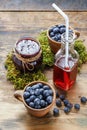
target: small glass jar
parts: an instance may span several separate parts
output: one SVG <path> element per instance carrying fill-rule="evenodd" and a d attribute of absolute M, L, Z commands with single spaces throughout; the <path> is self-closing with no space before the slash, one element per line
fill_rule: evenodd
<path fill-rule="evenodd" d="M 42 56 L 42 52 L 39 42 L 34 39 L 30 37 L 25 37 L 23 38 L 22 38 L 16 43 L 14 51 L 13 56 L 12 58 L 15 65 L 18 69 L 24 72 L 30 71 L 29 72 L 35 71 L 39 69 L 42 63 L 43 58 Z"/>
<path fill-rule="evenodd" d="M 66 52 L 65 52 L 66 50 L 65 49 L 66 45 L 65 34 L 66 33 L 62 34 L 61 39 L 61 48 L 55 55 L 55 61 L 53 71 L 53 79 L 54 85 L 58 88 L 60 88 L 66 91 L 70 89 L 73 85 L 75 83 L 78 70 L 78 63 L 79 57 L 78 53 L 74 49 L 75 36 L 73 32 L 69 32 L 69 36 L 68 43 L 69 43 L 68 50 L 69 53 L 68 58 L 68 67 L 65 66 L 65 56 Z"/>

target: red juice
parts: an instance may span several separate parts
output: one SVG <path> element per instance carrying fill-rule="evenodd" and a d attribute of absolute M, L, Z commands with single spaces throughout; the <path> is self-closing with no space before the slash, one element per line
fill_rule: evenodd
<path fill-rule="evenodd" d="M 61 57 L 55 62 L 54 66 L 53 75 L 53 81 L 56 87 L 60 88 L 66 91 L 71 88 L 74 83 L 75 83 L 77 74 L 77 60 L 73 60 L 72 57 L 69 57 L 68 59 L 68 63 L 69 67 L 67 68 L 65 68 L 65 57 Z"/>

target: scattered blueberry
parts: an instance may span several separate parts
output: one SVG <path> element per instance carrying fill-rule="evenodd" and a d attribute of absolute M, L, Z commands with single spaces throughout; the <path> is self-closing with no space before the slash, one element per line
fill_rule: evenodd
<path fill-rule="evenodd" d="M 77 110 L 81 109 L 80 108 L 80 105 L 78 104 L 74 104 L 74 108 Z"/>
<path fill-rule="evenodd" d="M 61 107 L 62 105 L 62 104 L 61 100 L 56 100 L 56 105 L 57 107 Z"/>
<path fill-rule="evenodd" d="M 60 95 L 59 98 L 63 101 L 65 99 L 65 95 Z"/>
<path fill-rule="evenodd" d="M 59 96 L 59 94 L 57 90 L 56 92 L 56 98 L 60 97 Z"/>
<path fill-rule="evenodd" d="M 53 115 L 55 116 L 59 116 L 59 109 L 58 108 L 54 108 L 53 111 Z"/>
<path fill-rule="evenodd" d="M 81 103 L 85 104 L 87 100 L 87 98 L 85 97 L 81 97 L 80 101 L 81 99 Z"/>
<path fill-rule="evenodd" d="M 71 110 L 67 107 L 66 108 L 65 106 L 64 111 L 67 115 L 70 111 Z"/>
<path fill-rule="evenodd" d="M 68 103 L 69 105 L 69 100 L 68 99 L 64 99 L 63 102 L 66 107 L 67 105 Z"/>
<path fill-rule="evenodd" d="M 68 103 L 67 106 L 70 110 L 72 109 L 73 105 L 72 103 Z"/>

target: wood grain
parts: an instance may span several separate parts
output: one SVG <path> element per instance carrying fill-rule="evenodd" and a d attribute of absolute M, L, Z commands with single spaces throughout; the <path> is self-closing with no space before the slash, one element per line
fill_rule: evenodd
<path fill-rule="evenodd" d="M 87 130 L 87 102 L 85 106 L 81 104 L 81 108 L 79 112 L 76 112 L 73 108 L 69 115 L 65 114 L 61 108 L 60 112 L 60 116 L 58 117 L 54 117 L 51 109 L 50 113 L 48 115 L 42 118 L 37 118 L 32 116 L 27 113 L 25 108 L 23 104 L 15 99 L 13 96 L 14 92 L 13 84 L 10 83 L 6 78 L 6 71 L 4 67 L 4 63 L 6 58 L 6 56 L 11 50 L 14 46 L 18 39 L 23 36 L 31 36 L 35 38 L 37 37 L 42 30 L 45 30 L 52 25 L 57 24 L 64 23 L 64 21 L 61 17 L 57 12 L 0 12 L 0 61 L 1 59 L 0 68 L 0 130 L 44 130 L 48 129 L 53 130 L 57 129 L 58 130 L 70 130 L 71 128 L 75 130 Z M 87 64 L 83 64 L 80 74 L 78 74 L 77 79 L 75 86 L 73 86 L 73 88 L 67 92 L 67 98 L 73 103 L 80 103 L 79 95 L 80 96 L 86 96 L 87 98 Z M 70 19 L 70 26 L 71 26 L 79 31 L 81 35 L 79 39 L 85 40 L 84 41 L 85 46 L 87 46 L 87 12 L 67 12 L 68 15 Z M 52 73 L 53 69 L 52 68 L 45 71 L 46 76 L 47 76 L 50 83 L 53 84 L 52 79 Z"/>

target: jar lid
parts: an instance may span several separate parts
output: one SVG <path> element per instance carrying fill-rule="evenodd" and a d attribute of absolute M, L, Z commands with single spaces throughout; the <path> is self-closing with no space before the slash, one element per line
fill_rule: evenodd
<path fill-rule="evenodd" d="M 38 42 L 34 39 L 30 37 L 24 37 L 26 38 L 22 38 L 16 43 L 15 47 L 15 51 L 23 57 L 27 58 L 32 57 L 38 54 L 40 50 L 40 46 L 39 42 Z"/>

